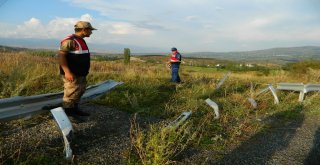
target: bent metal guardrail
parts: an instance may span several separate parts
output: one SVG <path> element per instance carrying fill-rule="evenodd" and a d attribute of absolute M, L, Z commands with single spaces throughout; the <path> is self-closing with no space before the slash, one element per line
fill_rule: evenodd
<path fill-rule="evenodd" d="M 274 98 L 274 104 L 279 104 L 279 99 L 277 95 L 276 90 L 270 83 L 268 86 L 269 87 L 267 87 L 263 89 L 255 95 L 256 97 L 262 94 L 268 92 L 266 91 L 270 90 Z M 248 98 L 248 102 L 249 101 L 253 108 L 254 109 L 258 108 L 257 107 L 257 103 L 254 98 L 250 98 L 252 97 Z"/>
<path fill-rule="evenodd" d="M 181 125 L 189 118 L 192 113 L 192 111 L 187 111 L 189 112 L 183 112 L 180 116 L 167 126 L 167 128 L 177 129 L 180 125 Z"/>
<path fill-rule="evenodd" d="M 71 147 L 70 145 L 72 141 L 73 135 L 73 128 L 71 123 L 69 119 L 65 113 L 63 109 L 64 108 L 59 107 L 58 108 L 52 109 L 51 112 L 60 129 L 62 133 L 63 138 L 65 145 L 64 151 L 66 155 L 66 159 L 69 160 L 71 160 L 73 156 Z"/>
<path fill-rule="evenodd" d="M 14 97 L 10 98 L 0 99 L 0 121 L 5 121 L 22 118 L 26 117 L 30 117 L 33 115 L 45 112 L 56 107 L 61 106 L 62 102 L 63 92 L 58 93 L 44 94 L 40 95 L 23 97 L 23 96 Z M 92 99 L 100 96 L 115 87 L 122 84 L 122 82 L 118 82 L 111 80 L 106 81 L 99 84 L 88 87 L 85 93 L 81 99 L 81 103 L 86 102 Z"/>
<path fill-rule="evenodd" d="M 216 90 L 220 88 L 229 76 L 231 73 L 229 70 L 219 82 L 216 87 Z"/>
<path fill-rule="evenodd" d="M 210 107 L 214 109 L 215 116 L 214 119 L 219 119 L 220 117 L 219 109 L 218 104 L 217 104 L 209 98 L 208 97 L 205 101 Z"/>
<path fill-rule="evenodd" d="M 62 100 L 63 92 L 58 92 L 60 93 L 46 94 L 24 97 L 20 96 L 11 98 L 0 99 L 0 121 L 10 120 L 34 115 L 45 111 L 50 110 L 62 133 L 65 145 L 64 151 L 66 155 L 66 159 L 71 160 L 73 155 L 72 150 L 70 145 L 72 140 L 73 132 L 72 125 L 70 121 L 62 108 L 57 106 L 62 104 Z M 89 86 L 84 94 L 81 99 L 82 103 L 101 96 L 113 88 L 124 83 L 120 82 L 116 82 L 112 80 L 109 80 L 93 86 Z M 59 108 L 53 108 L 57 107 Z"/>
<path fill-rule="evenodd" d="M 219 111 L 219 106 L 213 101 L 209 98 L 208 97 L 205 101 L 210 107 L 214 109 L 215 116 L 214 119 L 219 119 L 220 116 Z M 229 70 L 219 82 L 216 87 L 215 91 L 217 91 L 224 83 L 231 73 Z"/>
<path fill-rule="evenodd" d="M 309 92 L 314 91 L 320 91 L 320 84 L 306 84 L 306 85 L 302 83 L 277 83 L 277 86 L 275 90 L 271 84 L 268 85 L 268 87 L 262 90 L 256 94 L 256 97 L 268 91 L 269 90 L 271 91 L 273 95 L 275 100 L 275 104 L 277 104 L 280 102 L 276 93 L 276 89 L 279 90 L 284 90 L 295 91 L 300 92 L 299 96 L 299 100 L 301 103 L 304 99 L 304 95 Z M 252 98 L 248 98 L 249 101 L 254 109 L 258 106 L 257 105 L 256 101 Z"/>

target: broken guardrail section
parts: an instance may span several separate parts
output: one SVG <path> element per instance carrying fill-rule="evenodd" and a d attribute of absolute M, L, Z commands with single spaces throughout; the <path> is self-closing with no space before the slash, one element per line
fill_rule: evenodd
<path fill-rule="evenodd" d="M 257 107 L 257 102 L 252 98 L 248 98 L 248 100 L 251 104 L 253 109 L 256 109 Z"/>
<path fill-rule="evenodd" d="M 60 93 L 43 94 L 34 96 L 26 96 L 28 97 L 19 96 L 10 98 L 0 99 L 0 121 L 10 120 L 15 119 L 17 119 L 25 117 L 30 117 L 35 114 L 42 113 L 44 108 L 49 106 L 56 105 L 58 106 L 62 101 L 63 92 L 58 92 Z"/>
<path fill-rule="evenodd" d="M 62 133 L 65 145 L 64 151 L 68 160 L 72 159 L 72 150 L 70 146 L 73 134 L 73 129 L 70 121 L 61 107 L 52 109 L 53 107 L 57 107 L 62 104 L 63 91 L 58 93 L 46 94 L 24 97 L 20 96 L 11 98 L 0 99 L 0 121 L 4 121 L 9 120 L 32 116 L 33 115 L 50 110 Z M 109 80 L 93 86 L 89 86 L 84 94 L 81 99 L 81 103 L 86 102 L 92 99 L 97 98 L 108 92 L 110 90 L 119 85 L 123 84 L 122 82 L 118 82 L 111 80 Z"/>
<path fill-rule="evenodd" d="M 267 87 L 261 90 L 261 91 L 256 94 L 256 97 L 262 94 L 267 92 L 269 89 L 269 87 Z"/>
<path fill-rule="evenodd" d="M 274 98 L 274 104 L 279 104 L 279 99 L 277 95 L 276 90 L 270 83 L 268 86 L 269 87 L 267 87 L 263 89 L 259 92 L 256 95 L 256 97 L 262 94 L 268 92 L 266 91 L 270 90 Z M 248 100 L 252 106 L 254 110 L 255 109 L 257 108 L 257 102 L 253 99 L 255 98 L 248 98 Z"/>
<path fill-rule="evenodd" d="M 272 93 L 274 97 L 274 102 L 275 104 L 279 104 L 279 100 L 277 94 L 276 95 L 276 90 L 270 83 L 268 87 Z"/>
<path fill-rule="evenodd" d="M 278 83 L 277 85 L 277 89 L 282 90 L 287 90 L 296 91 L 300 92 L 299 96 L 299 100 L 301 103 L 304 99 L 304 95 L 309 92 L 312 91 L 320 91 L 320 84 L 308 84 L 304 85 L 303 83 Z"/>
<path fill-rule="evenodd" d="M 58 93 L 44 94 L 40 95 L 30 96 L 23 97 L 23 96 L 14 97 L 10 98 L 0 99 L 0 121 L 4 121 L 22 118 L 25 117 L 30 117 L 37 114 L 48 111 L 53 108 L 61 106 L 62 102 L 63 92 Z M 123 84 L 122 82 L 118 82 L 111 80 L 109 80 L 93 86 L 89 86 L 84 94 L 81 99 L 81 103 L 86 102 L 97 97 L 101 96 L 110 90 L 119 85 Z"/>
<path fill-rule="evenodd" d="M 205 101 L 208 105 L 214 109 L 215 116 L 214 119 L 219 119 L 220 118 L 219 109 L 218 105 L 213 101 L 212 100 L 208 98 L 208 99 L 205 100 Z"/>
<path fill-rule="evenodd" d="M 262 90 L 258 93 L 255 95 L 258 96 L 268 91 L 269 90 L 270 90 L 274 97 L 274 103 L 277 104 L 279 103 L 279 101 L 278 97 L 276 93 L 276 89 L 270 84 L 269 83 L 268 87 Z"/>
<path fill-rule="evenodd" d="M 229 76 L 231 73 L 229 70 L 219 82 L 216 87 L 216 90 L 220 88 Z"/>
<path fill-rule="evenodd" d="M 188 111 L 190 112 L 184 112 L 176 119 L 166 128 L 170 128 L 175 129 L 177 128 L 181 125 L 189 118 L 192 113 L 192 111 Z"/>
<path fill-rule="evenodd" d="M 71 146 L 70 146 L 72 141 L 73 135 L 73 128 L 71 123 L 69 119 L 62 108 L 60 107 L 54 109 L 52 109 L 51 112 L 60 129 L 62 133 L 65 145 L 64 149 L 65 155 L 66 153 L 66 158 L 67 160 L 71 160 L 73 156 Z"/>

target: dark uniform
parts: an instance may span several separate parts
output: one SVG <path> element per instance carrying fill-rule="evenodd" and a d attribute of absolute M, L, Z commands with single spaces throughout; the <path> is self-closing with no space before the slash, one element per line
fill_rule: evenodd
<path fill-rule="evenodd" d="M 178 52 L 176 48 L 173 48 L 171 49 L 173 52 L 170 59 L 172 73 L 172 77 L 171 82 L 180 83 L 181 81 L 179 74 L 179 70 L 181 61 L 181 57 L 182 58 L 180 53 Z"/>
<path fill-rule="evenodd" d="M 60 74 L 64 76 L 62 76 L 64 84 L 64 88 L 63 107 L 66 108 L 77 108 L 78 105 L 80 101 L 81 96 L 82 96 L 86 89 L 87 82 L 86 79 L 87 74 L 88 76 L 90 65 L 90 53 L 88 48 L 84 39 L 78 37 L 74 35 L 71 35 L 67 37 L 61 42 L 60 50 L 68 53 L 66 57 L 68 66 L 71 71 L 75 76 L 73 81 L 72 82 L 65 79 L 63 70 L 60 65 Z"/>
<path fill-rule="evenodd" d="M 86 78 L 89 72 L 90 64 L 90 53 L 87 44 L 83 38 L 88 37 L 92 34 L 92 30 L 98 30 L 93 28 L 89 22 L 82 21 L 78 21 L 75 26 L 75 34 L 70 35 L 61 41 L 59 57 L 60 63 L 60 73 L 62 77 L 64 84 L 63 107 L 67 115 L 71 115 L 88 116 L 89 114 L 85 112 L 80 111 L 78 105 L 79 107 L 80 97 L 85 93 L 87 83 Z"/>

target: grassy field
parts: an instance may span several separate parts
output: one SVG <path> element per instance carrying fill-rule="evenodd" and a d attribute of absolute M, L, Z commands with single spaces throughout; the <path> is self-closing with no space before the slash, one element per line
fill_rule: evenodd
<path fill-rule="evenodd" d="M 139 129 L 132 117 L 131 128 L 131 138 L 134 149 L 131 154 L 128 164 L 166 164 L 174 162 L 182 151 L 187 148 L 206 149 L 222 151 L 237 145 L 259 132 L 269 127 L 259 120 L 273 116 L 285 121 L 298 119 L 301 113 L 308 115 L 318 115 L 320 94 L 315 92 L 308 94 L 304 103 L 298 103 L 298 93 L 288 92 L 279 92 L 280 104 L 274 105 L 273 98 L 270 92 L 255 98 L 258 103 L 257 109 L 253 110 L 247 99 L 268 85 L 283 82 L 320 83 L 319 61 L 308 61 L 284 66 L 280 66 L 271 64 L 252 68 L 239 68 L 235 62 L 219 61 L 211 59 L 184 59 L 185 63 L 181 65 L 180 77 L 184 83 L 177 85 L 170 83 L 170 71 L 165 66 L 165 62 L 168 57 L 162 56 L 143 56 L 137 61 L 133 61 L 128 65 L 123 64 L 123 59 L 93 58 L 88 81 L 90 85 L 109 79 L 125 82 L 123 86 L 117 88 L 94 103 L 116 108 L 116 109 L 147 117 L 154 117 L 163 120 L 163 122 L 153 124 L 146 130 Z M 45 51 L 39 52 L 21 51 L 19 52 L 0 52 L 0 98 L 4 98 L 16 96 L 25 96 L 62 91 L 62 82 L 58 72 L 58 66 L 55 52 Z M 183 125 L 176 130 L 167 129 L 167 123 L 174 120 L 184 111 L 193 111 L 191 118 Z M 218 103 L 222 116 L 216 120 L 212 109 L 204 102 L 208 98 Z M 50 161 L 50 158 L 25 157 L 16 164 L 38 161 L 43 162 Z M 228 70 L 232 71 L 230 76 L 220 89 L 216 90 L 216 85 Z M 217 69 L 214 65 L 222 62 L 227 63 L 226 67 Z M 15 147 L 9 151 L 1 151 L 1 153 L 15 152 Z M 1 140 L 0 145 L 5 142 Z"/>

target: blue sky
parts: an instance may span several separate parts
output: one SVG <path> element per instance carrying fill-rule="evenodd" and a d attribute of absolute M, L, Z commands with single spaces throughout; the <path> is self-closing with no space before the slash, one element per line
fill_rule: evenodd
<path fill-rule="evenodd" d="M 42 1 L 36 0 L 0 0 L 0 25 L 1 29 L 0 38 L 18 38 L 62 39 L 67 35 L 73 33 L 73 26 L 76 21 L 81 20 L 90 21 L 97 29 L 90 38 L 86 39 L 89 43 L 134 45 L 142 47 L 152 47 L 159 48 L 164 51 L 169 50 L 173 45 L 183 52 L 208 51 L 219 52 L 253 50 L 277 47 L 306 46 L 320 46 L 320 0 L 314 0 L 191 0 L 93 0 L 46 0 Z"/>

